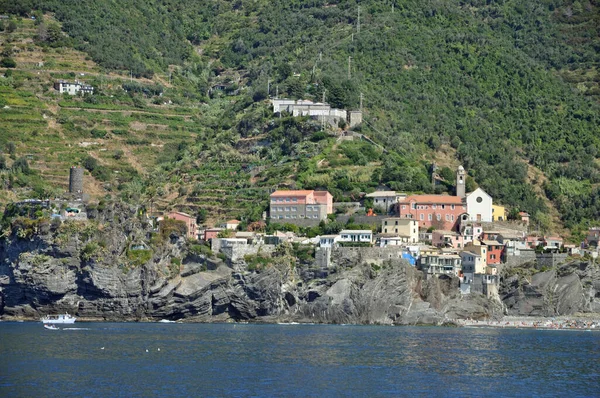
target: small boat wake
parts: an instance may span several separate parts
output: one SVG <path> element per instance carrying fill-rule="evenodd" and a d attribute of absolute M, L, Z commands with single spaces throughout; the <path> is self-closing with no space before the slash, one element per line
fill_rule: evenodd
<path fill-rule="evenodd" d="M 92 330 L 89 328 L 64 328 L 61 330 Z"/>

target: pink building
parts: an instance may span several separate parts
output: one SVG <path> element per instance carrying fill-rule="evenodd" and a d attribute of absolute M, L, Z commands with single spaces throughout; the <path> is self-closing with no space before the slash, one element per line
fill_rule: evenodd
<path fill-rule="evenodd" d="M 220 232 L 224 230 L 223 228 L 207 228 L 204 232 L 204 239 L 205 241 L 209 241 L 212 239 L 218 238 L 217 237 L 219 233 Z"/>
<path fill-rule="evenodd" d="M 461 197 L 444 195 L 412 195 L 399 202 L 399 214 L 401 218 L 410 218 L 418 221 L 420 228 L 427 228 L 432 227 L 443 230 L 457 230 L 457 226 L 462 215 L 467 212 L 466 204 Z"/>
<path fill-rule="evenodd" d="M 530 219 L 530 215 L 526 212 L 519 212 L 519 215 L 521 219 L 521 221 L 527 225 L 529 225 Z"/>
<path fill-rule="evenodd" d="M 437 247 L 444 248 L 452 248 L 457 249 L 464 248 L 470 241 L 465 240 L 465 236 L 453 231 L 437 230 L 432 232 L 432 245 Z"/>
<path fill-rule="evenodd" d="M 187 228 L 187 238 L 192 239 L 197 239 L 197 230 L 196 219 L 187 213 L 175 211 L 171 212 L 167 215 L 168 218 L 178 220 L 184 222 Z"/>
<path fill-rule="evenodd" d="M 323 220 L 327 218 L 327 214 L 333 213 L 333 197 L 329 192 L 325 191 L 301 190 L 279 190 L 274 192 L 270 196 L 270 218 L 273 219 L 283 220 L 283 222 L 291 222 L 298 219 L 306 219 Z"/>

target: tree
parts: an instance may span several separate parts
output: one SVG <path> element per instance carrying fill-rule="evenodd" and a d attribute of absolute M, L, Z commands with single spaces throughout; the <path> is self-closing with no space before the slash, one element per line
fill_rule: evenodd
<path fill-rule="evenodd" d="M 4 57 L 0 62 L 0 67 L 9 68 L 15 68 L 16 66 L 17 65 L 15 60 L 9 57 Z"/>

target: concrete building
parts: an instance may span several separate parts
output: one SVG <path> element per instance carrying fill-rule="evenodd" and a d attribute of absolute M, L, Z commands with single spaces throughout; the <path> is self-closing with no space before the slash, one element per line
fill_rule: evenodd
<path fill-rule="evenodd" d="M 325 191 L 301 190 L 280 190 L 273 192 L 270 196 L 270 210 L 269 215 L 272 220 L 281 220 L 281 222 L 289 222 L 293 223 L 293 220 L 306 219 L 311 219 L 319 221 L 327 219 L 327 214 L 333 213 L 333 197 L 329 192 Z"/>
<path fill-rule="evenodd" d="M 456 230 L 462 215 L 466 213 L 467 207 L 462 198 L 456 196 L 440 195 L 410 195 L 399 202 L 399 217 L 406 218 L 415 220 L 419 223 L 419 227 L 427 229 L 432 226 L 437 229 L 450 230 Z"/>
<path fill-rule="evenodd" d="M 293 117 L 306 116 L 322 121 L 336 127 L 340 121 L 343 121 L 352 127 L 362 123 L 362 112 L 357 110 L 351 111 L 340 109 L 331 108 L 330 104 L 326 103 L 315 102 L 308 100 L 276 99 L 272 99 L 273 111 L 278 114 L 284 111 L 290 113 Z"/>
<path fill-rule="evenodd" d="M 461 270 L 461 257 L 455 254 L 448 254 L 436 253 L 422 256 L 420 260 L 421 268 L 429 275 L 433 275 L 444 274 L 458 277 Z"/>
<path fill-rule="evenodd" d="M 477 188 L 476 190 L 466 195 L 467 212 L 469 215 L 469 221 L 486 222 L 492 222 L 492 200 L 491 196 L 486 193 L 483 189 Z"/>
<path fill-rule="evenodd" d="M 82 83 L 76 80 L 75 82 L 70 82 L 62 80 L 54 83 L 54 88 L 62 94 L 66 93 L 70 95 L 76 95 L 93 94 L 94 90 L 93 86 Z"/>
<path fill-rule="evenodd" d="M 381 230 L 383 234 L 405 238 L 406 238 L 408 243 L 415 243 L 419 241 L 419 228 L 418 223 L 416 220 L 397 217 L 392 217 L 388 218 L 384 218 L 382 221 Z"/>

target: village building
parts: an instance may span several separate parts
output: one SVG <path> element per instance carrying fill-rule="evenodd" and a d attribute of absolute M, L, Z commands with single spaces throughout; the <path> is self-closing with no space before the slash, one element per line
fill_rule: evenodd
<path fill-rule="evenodd" d="M 335 235 L 331 234 L 333 235 L 323 235 L 319 237 L 319 245 L 320 247 L 329 248 L 334 247 L 336 243 L 340 240 L 340 235 Z"/>
<path fill-rule="evenodd" d="M 492 222 L 492 200 L 491 196 L 486 193 L 483 189 L 477 188 L 474 192 L 468 193 L 466 197 L 467 211 L 469 215 L 469 221 L 486 222 Z"/>
<path fill-rule="evenodd" d="M 442 274 L 454 276 L 459 276 L 461 269 L 461 260 L 460 256 L 453 254 L 434 253 L 432 254 L 422 255 L 420 261 L 420 267 L 429 275 L 437 275 Z"/>
<path fill-rule="evenodd" d="M 204 240 L 206 241 L 210 241 L 217 238 L 219 233 L 225 230 L 224 228 L 206 228 L 204 232 Z"/>
<path fill-rule="evenodd" d="M 387 213 L 394 211 L 395 207 L 398 203 L 399 200 L 406 198 L 406 194 L 400 193 L 395 192 L 397 191 L 377 191 L 372 193 L 365 195 L 365 197 L 373 199 L 373 206 L 376 208 L 381 208 Z"/>
<path fill-rule="evenodd" d="M 82 83 L 76 80 L 75 82 L 70 82 L 61 80 L 54 83 L 54 88 L 62 94 L 66 93 L 70 95 L 76 95 L 93 94 L 94 90 L 93 86 Z"/>
<path fill-rule="evenodd" d="M 504 246 L 498 242 L 494 240 L 482 240 L 481 245 L 486 247 L 487 251 L 486 263 L 489 265 L 494 264 L 501 264 L 503 256 Z"/>
<path fill-rule="evenodd" d="M 370 230 L 341 230 L 339 236 L 340 234 L 339 242 L 367 243 L 372 243 L 373 239 L 373 232 Z"/>
<path fill-rule="evenodd" d="M 272 220 L 281 220 L 286 223 L 294 223 L 294 220 L 310 219 L 318 222 L 327 218 L 327 215 L 333 213 L 333 197 L 329 192 L 325 191 L 303 190 L 280 190 L 273 192 L 270 196 L 270 210 L 269 215 Z"/>
<path fill-rule="evenodd" d="M 228 221 L 224 224 L 224 228 L 228 230 L 231 230 L 236 231 L 238 228 L 240 223 L 241 222 L 235 219 L 233 219 Z"/>
<path fill-rule="evenodd" d="M 185 223 L 187 231 L 186 235 L 188 239 L 197 239 L 197 229 L 196 218 L 186 213 L 177 211 L 172 212 L 168 213 L 167 218 L 182 221 Z"/>
<path fill-rule="evenodd" d="M 400 218 L 410 219 L 415 220 L 419 223 L 419 227 L 426 229 L 432 227 L 436 229 L 449 230 L 456 230 L 461 216 L 466 213 L 467 207 L 462 198 L 457 196 L 439 195 L 410 195 L 399 202 L 399 214 Z"/>
<path fill-rule="evenodd" d="M 530 215 L 526 212 L 519 212 L 519 215 L 521 220 L 525 225 L 529 225 L 530 221 Z"/>
<path fill-rule="evenodd" d="M 564 243 L 563 239 L 559 236 L 545 236 L 544 239 L 543 244 L 546 249 L 553 248 L 559 249 Z"/>
<path fill-rule="evenodd" d="M 506 221 L 508 213 L 505 207 L 500 205 L 496 205 L 492 204 L 492 220 L 493 222 L 500 221 Z"/>
<path fill-rule="evenodd" d="M 485 255 L 483 255 L 474 251 L 462 251 L 460 254 L 462 266 L 462 271 L 468 278 L 473 279 L 473 274 L 480 274 L 486 272 L 487 265 Z"/>
<path fill-rule="evenodd" d="M 406 243 L 415 243 L 419 241 L 419 228 L 418 223 L 416 220 L 397 217 L 391 217 L 382 219 L 381 230 L 383 235 L 405 238 Z"/>
<path fill-rule="evenodd" d="M 460 227 L 460 233 L 463 237 L 463 239 L 466 244 L 479 240 L 483 231 L 483 226 L 479 223 L 461 222 Z"/>
<path fill-rule="evenodd" d="M 591 227 L 588 229 L 588 233 L 586 238 L 586 242 L 588 246 L 597 247 L 599 246 L 600 236 L 600 227 Z"/>
<path fill-rule="evenodd" d="M 457 232 L 440 230 L 436 230 L 432 232 L 432 245 L 437 247 L 444 248 L 450 248 L 459 249 L 464 247 L 468 242 L 465 241 L 465 237 Z"/>

